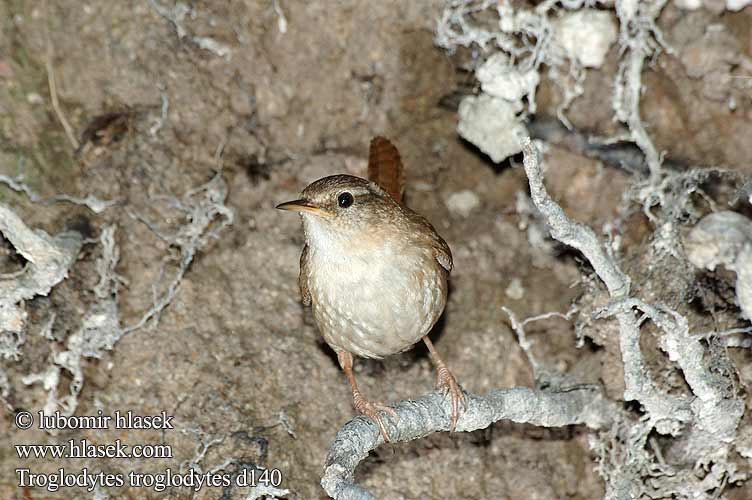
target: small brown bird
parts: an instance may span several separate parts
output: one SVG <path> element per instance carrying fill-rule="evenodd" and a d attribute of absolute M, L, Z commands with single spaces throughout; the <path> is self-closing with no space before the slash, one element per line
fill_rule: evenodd
<path fill-rule="evenodd" d="M 353 372 L 353 355 L 378 359 L 407 350 L 422 338 L 437 368 L 437 383 L 451 395 L 452 408 L 451 412 L 452 428 L 456 426 L 460 405 L 464 405 L 464 395 L 458 383 L 436 351 L 427 334 L 439 318 L 446 304 L 448 275 L 452 268 L 452 257 L 449 247 L 428 221 L 397 201 L 401 195 L 401 164 L 397 150 L 385 138 L 375 138 L 371 145 L 369 168 L 372 178 L 382 162 L 382 172 L 398 167 L 391 177 L 391 195 L 374 182 L 348 175 L 334 175 L 317 180 L 303 190 L 301 199 L 280 204 L 277 209 L 297 211 L 301 214 L 306 241 L 300 260 L 299 286 L 304 305 L 312 305 L 314 319 L 327 344 L 336 352 L 340 364 L 352 388 L 355 410 L 373 419 L 387 442 L 389 436 L 379 411 L 398 417 L 396 412 L 387 406 L 366 400 L 359 391 Z"/>

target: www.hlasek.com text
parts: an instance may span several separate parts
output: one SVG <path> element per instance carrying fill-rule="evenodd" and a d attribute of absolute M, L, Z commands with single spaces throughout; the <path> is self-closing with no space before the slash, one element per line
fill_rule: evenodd
<path fill-rule="evenodd" d="M 62 444 L 36 444 L 14 445 L 19 459 L 81 459 L 104 458 L 173 458 L 171 446 L 164 444 L 155 444 L 129 445 L 122 443 L 120 439 L 116 439 L 113 443 L 92 443 L 85 438 L 80 440 L 72 439 Z"/>

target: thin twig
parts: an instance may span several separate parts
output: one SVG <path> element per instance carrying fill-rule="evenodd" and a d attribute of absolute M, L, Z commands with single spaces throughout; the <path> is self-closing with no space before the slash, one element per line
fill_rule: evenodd
<path fill-rule="evenodd" d="M 534 358 L 532 351 L 533 342 L 528 339 L 524 329 L 525 325 L 533 322 L 556 317 L 569 321 L 573 315 L 577 312 L 577 308 L 573 306 L 566 314 L 554 311 L 527 318 L 520 322 L 512 311 L 506 307 L 501 308 L 506 313 L 510 320 L 511 325 L 516 334 L 518 339 L 518 343 L 525 354 L 533 370 L 533 377 L 538 385 L 540 382 L 540 378 L 542 365 Z"/>
<path fill-rule="evenodd" d="M 537 383 L 541 366 L 534 357 L 532 350 L 533 342 L 527 338 L 524 328 L 524 322 L 521 323 L 510 309 L 506 307 L 502 307 L 502 309 L 508 316 L 512 327 L 517 336 L 519 346 L 523 351 L 533 371 L 533 378 Z"/>
<path fill-rule="evenodd" d="M 90 194 L 83 198 L 72 196 L 65 194 L 58 194 L 50 198 L 44 198 L 33 190 L 28 185 L 23 182 L 23 158 L 20 158 L 18 168 L 18 175 L 14 178 L 0 174 L 0 184 L 4 184 L 14 191 L 25 194 L 31 202 L 35 203 L 48 204 L 56 202 L 65 202 L 87 207 L 95 213 L 101 213 L 105 210 L 120 203 L 122 199 L 102 200 Z"/>
<path fill-rule="evenodd" d="M 53 58 L 53 49 L 49 34 L 48 22 L 49 16 L 48 2 L 45 0 L 43 5 L 45 13 L 44 29 L 44 33 L 46 48 L 46 54 L 45 63 L 52 106 L 54 111 L 64 130 L 66 135 L 74 150 L 79 149 L 79 144 L 72 127 L 65 116 L 60 106 L 58 98 L 57 88 L 54 70 L 52 62 Z"/>

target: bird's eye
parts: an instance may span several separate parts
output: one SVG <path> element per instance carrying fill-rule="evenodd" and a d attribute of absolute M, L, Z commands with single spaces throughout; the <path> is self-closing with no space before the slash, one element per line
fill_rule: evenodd
<path fill-rule="evenodd" d="M 344 192 L 338 195 L 338 205 L 343 208 L 346 208 L 352 205 L 354 201 L 354 199 L 351 193 L 347 192 Z"/>

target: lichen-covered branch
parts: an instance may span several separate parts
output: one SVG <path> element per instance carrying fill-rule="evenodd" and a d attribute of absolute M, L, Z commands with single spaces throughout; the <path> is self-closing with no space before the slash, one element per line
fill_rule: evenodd
<path fill-rule="evenodd" d="M 528 179 L 533 202 L 546 220 L 553 238 L 580 251 L 589 261 L 598 277 L 604 282 L 612 299 L 618 300 L 628 297 L 630 289 L 630 279 L 619 268 L 600 242 L 592 229 L 568 217 L 561 208 L 550 196 L 545 189 L 538 150 L 527 137 L 523 139 L 524 166 Z M 632 312 L 623 312 L 617 315 L 620 327 L 620 344 L 625 374 L 625 400 L 638 400 L 656 415 L 662 415 L 670 420 L 687 418 L 687 408 L 679 401 L 658 390 L 648 374 L 639 345 L 640 333 L 637 321 Z"/>
<path fill-rule="evenodd" d="M 518 387 L 494 390 L 483 396 L 466 393 L 467 407 L 458 420 L 455 431 L 468 432 L 487 427 L 497 421 L 506 420 L 546 427 L 557 427 L 569 425 L 582 424 L 594 429 L 606 429 L 619 412 L 617 406 L 606 399 L 598 390 L 591 387 L 582 387 L 560 392 L 548 392 Z M 373 495 L 355 484 L 353 477 L 355 468 L 369 453 L 384 442 L 375 424 L 365 417 L 355 417 L 339 430 L 329 452 L 321 485 L 330 496 L 339 500 L 374 499 Z M 391 439 L 396 442 L 415 440 L 436 432 L 449 431 L 451 427 L 451 403 L 441 392 L 433 392 L 413 401 L 403 401 L 393 407 L 399 418 L 398 423 L 387 419 Z"/>
<path fill-rule="evenodd" d="M 614 303 L 608 310 L 615 311 L 630 311 L 635 309 L 640 311 L 657 325 L 663 333 L 659 346 L 668 354 L 670 360 L 677 363 L 683 372 L 686 381 L 695 397 L 688 400 L 684 405 L 690 404 L 694 415 L 694 421 L 706 432 L 713 435 L 713 440 L 719 442 L 730 442 L 734 435 L 744 409 L 744 402 L 730 394 L 728 382 L 718 375 L 713 374 L 699 339 L 689 334 L 689 328 L 686 318 L 676 312 L 663 307 L 654 306 L 636 299 L 630 299 Z"/>
<path fill-rule="evenodd" d="M 624 297 L 628 295 L 630 288 L 630 279 L 618 268 L 602 246 L 592 229 L 587 226 L 569 218 L 558 204 L 549 196 L 543 184 L 543 180 L 537 148 L 535 148 L 529 138 L 524 138 L 522 142 L 524 155 L 524 166 L 529 182 L 531 197 L 536 207 L 547 221 L 552 237 L 557 240 L 582 252 L 591 264 L 608 289 L 612 297 Z"/>
<path fill-rule="evenodd" d="M 22 380 L 27 385 L 41 383 L 47 392 L 47 398 L 44 408 L 46 415 L 58 410 L 67 415 L 73 414 L 77 406 L 77 400 L 84 383 L 84 358 L 100 358 L 105 351 L 111 350 L 118 339 L 119 326 L 119 315 L 116 297 L 119 278 L 115 271 L 119 256 L 119 251 L 114 239 L 115 225 L 105 227 L 101 232 L 102 255 L 97 259 L 96 267 L 100 275 L 100 280 L 94 290 L 98 301 L 91 305 L 81 321 L 81 326 L 65 340 L 66 350 L 58 350 L 51 355 L 50 363 L 45 370 L 25 376 Z M 60 396 L 60 387 L 63 371 L 68 373 L 71 380 L 64 394 Z M 45 329 L 49 338 L 54 324 L 54 314 Z"/>
<path fill-rule="evenodd" d="M 82 198 L 63 194 L 58 194 L 50 198 L 44 198 L 33 190 L 23 180 L 23 168 L 24 162 L 22 158 L 18 165 L 18 172 L 15 178 L 6 175 L 0 174 L 0 183 L 17 192 L 25 194 L 31 202 L 38 203 L 65 202 L 86 207 L 98 214 L 115 205 L 122 201 L 118 199 L 110 200 L 102 200 L 90 194 Z"/>
<path fill-rule="evenodd" d="M 644 153 L 649 170 L 651 183 L 658 183 L 661 171 L 661 157 L 645 129 L 640 116 L 640 103 L 642 87 L 641 76 L 645 59 L 651 55 L 662 40 L 661 36 L 655 21 L 668 0 L 636 2 L 632 0 L 618 0 L 616 4 L 616 10 L 620 23 L 620 44 L 627 50 L 627 54 L 621 64 L 616 76 L 613 106 L 617 119 L 627 124 L 632 138 Z"/>
<path fill-rule="evenodd" d="M 76 260 L 82 241 L 81 234 L 74 232 L 65 232 L 52 237 L 40 230 L 33 230 L 26 226 L 19 216 L 5 205 L 0 203 L 0 231 L 16 250 L 27 262 L 25 268 L 12 276 L 3 276 L 0 280 L 0 355 L 6 358 L 18 356 L 17 348 L 20 344 L 6 343 L 7 335 L 14 335 L 22 343 L 26 314 L 17 304 L 22 301 L 30 299 L 38 295 L 47 295 L 52 288 L 66 277 L 69 269 Z"/>
<path fill-rule="evenodd" d="M 84 359 L 99 358 L 124 336 L 145 326 L 157 318 L 171 302 L 196 253 L 219 234 L 224 227 L 232 223 L 234 212 L 224 204 L 228 188 L 219 173 L 209 182 L 190 191 L 181 199 L 166 197 L 166 201 L 183 213 L 187 221 L 169 235 L 155 229 L 155 224 L 145 221 L 158 235 L 181 250 L 179 268 L 166 290 L 133 325 L 121 326 L 118 302 L 118 287 L 125 280 L 116 273 L 120 251 L 115 239 L 115 225 L 103 227 L 99 238 L 102 252 L 95 265 L 100 278 L 93 291 L 97 299 L 82 317 L 80 327 L 66 338 L 64 351 L 57 349 L 50 355 L 50 362 L 44 369 L 21 378 L 25 385 L 40 383 L 48 393 L 44 411 L 48 414 L 58 410 L 67 415 L 73 414 L 77 406 L 77 400 L 84 383 Z M 76 233 L 72 236 L 65 234 L 52 239 L 44 233 L 35 233 L 25 227 L 18 217 L 0 204 L 0 229 L 14 246 L 29 262 L 27 268 L 12 279 L 0 279 L 0 355 L 16 357 L 21 355 L 19 348 L 24 339 L 21 329 L 11 338 L 6 333 L 6 324 L 23 326 L 25 314 L 15 303 L 39 294 L 45 294 L 56 284 L 64 278 L 81 244 L 81 237 Z M 0 372 L 0 396 L 8 391 Z M 61 391 L 60 386 L 66 379 L 63 374 L 70 378 L 67 390 Z M 54 318 L 44 330 L 52 331 Z M 22 188 L 28 195 L 32 191 Z"/>
<path fill-rule="evenodd" d="M 627 492 L 632 496 L 651 490 L 657 494 L 682 498 L 694 497 L 696 492 L 720 488 L 723 481 L 735 474 L 736 466 L 727 456 L 744 410 L 744 404 L 732 388 L 734 384 L 728 375 L 712 369 L 708 353 L 697 336 L 690 335 L 687 319 L 677 312 L 662 306 L 651 305 L 629 296 L 628 279 L 591 230 L 567 217 L 562 210 L 550 197 L 544 188 L 538 150 L 528 138 L 523 139 L 524 167 L 530 184 L 531 198 L 550 226 L 552 236 L 580 251 L 590 262 L 599 278 L 607 285 L 612 302 L 597 313 L 596 317 L 615 316 L 619 324 L 619 343 L 623 362 L 625 387 L 624 400 L 636 400 L 643 405 L 645 412 L 642 424 L 613 430 L 626 447 L 625 454 L 610 465 L 626 472 L 616 476 L 611 469 L 601 473 L 607 480 L 607 498 L 622 498 L 621 494 Z M 669 393 L 656 385 L 644 360 L 640 344 L 641 326 L 648 318 L 660 329 L 659 346 L 680 369 L 689 387 L 689 393 Z M 703 479 L 688 473 L 689 469 L 664 464 L 658 451 L 651 455 L 644 453 L 648 435 L 653 427 L 661 434 L 679 437 L 675 447 L 685 450 L 685 459 L 699 465 L 713 462 L 716 470 Z M 639 319 L 635 311 L 642 313 Z"/>
<path fill-rule="evenodd" d="M 32 190 L 28 185 L 23 182 L 23 159 L 18 164 L 18 175 L 11 177 L 7 175 L 0 174 L 0 184 L 4 184 L 14 191 L 25 194 L 33 203 L 46 203 L 62 201 L 87 208 L 97 214 L 101 213 L 110 208 L 120 203 L 120 200 L 101 200 L 94 195 L 88 194 L 82 198 L 65 194 L 60 194 L 56 195 L 51 198 L 44 198 Z"/>

